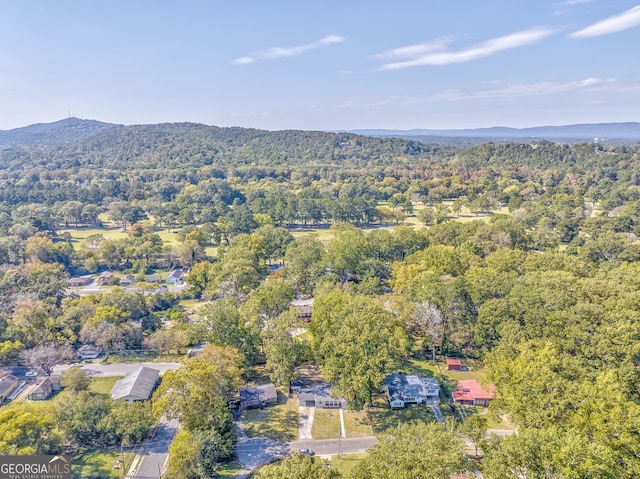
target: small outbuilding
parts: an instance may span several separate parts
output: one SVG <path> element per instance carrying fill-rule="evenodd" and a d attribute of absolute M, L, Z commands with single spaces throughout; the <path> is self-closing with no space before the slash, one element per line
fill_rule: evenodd
<path fill-rule="evenodd" d="M 162 279 L 160 275 L 153 273 L 155 274 L 146 275 L 145 278 L 145 282 L 148 283 L 154 283 L 158 284 L 162 283 Z"/>
<path fill-rule="evenodd" d="M 460 359 L 455 359 L 451 358 L 446 360 L 446 370 L 460 371 L 462 368 L 462 364 Z"/>
<path fill-rule="evenodd" d="M 159 376 L 159 370 L 145 366 L 142 366 L 116 382 L 111 390 L 111 398 L 124 400 L 130 403 L 138 401 L 144 401 L 150 398 L 157 384 Z"/>

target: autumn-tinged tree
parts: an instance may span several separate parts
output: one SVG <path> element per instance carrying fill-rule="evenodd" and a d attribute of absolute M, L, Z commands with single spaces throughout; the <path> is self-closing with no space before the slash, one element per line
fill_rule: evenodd
<path fill-rule="evenodd" d="M 41 371 L 48 376 L 52 374 L 54 367 L 63 361 L 74 357 L 72 349 L 68 346 L 61 346 L 54 344 L 42 344 L 31 349 L 25 350 L 21 353 L 21 358 L 24 363 L 31 368 Z"/>

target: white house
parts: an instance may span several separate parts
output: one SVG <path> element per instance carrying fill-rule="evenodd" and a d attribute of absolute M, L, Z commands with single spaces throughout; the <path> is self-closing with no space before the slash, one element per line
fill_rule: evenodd
<path fill-rule="evenodd" d="M 99 357 L 103 352 L 103 348 L 92 343 L 88 343 L 81 346 L 76 352 L 80 359 L 94 359 Z"/>
<path fill-rule="evenodd" d="M 182 284 L 183 282 L 183 278 L 184 274 L 183 270 L 179 269 L 176 269 L 169 274 L 166 279 L 166 283 L 169 284 Z"/>

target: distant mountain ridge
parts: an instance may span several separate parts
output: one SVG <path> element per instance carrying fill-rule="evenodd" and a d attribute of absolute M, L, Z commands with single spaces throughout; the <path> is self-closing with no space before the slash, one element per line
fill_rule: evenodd
<path fill-rule="evenodd" d="M 85 120 L 73 117 L 49 123 L 40 123 L 9 130 L 0 130 L 0 147 L 25 146 L 32 146 L 69 143 L 83 139 L 106 130 L 119 128 L 123 125 L 110 124 L 94 120 Z"/>
<path fill-rule="evenodd" d="M 640 140 L 640 122 L 624 122 L 620 123 L 576 124 L 557 126 L 544 126 L 524 128 L 497 127 L 468 129 L 420 129 L 402 130 L 380 129 L 363 129 L 349 130 L 349 132 L 361 135 L 387 137 L 391 136 L 404 138 L 431 137 L 485 138 L 514 139 L 544 139 L 548 140 L 567 139 L 589 140 L 600 139 L 621 139 Z"/>

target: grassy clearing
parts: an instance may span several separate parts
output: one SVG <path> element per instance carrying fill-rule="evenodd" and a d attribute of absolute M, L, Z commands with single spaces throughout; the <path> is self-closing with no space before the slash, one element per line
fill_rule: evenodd
<path fill-rule="evenodd" d="M 290 399 L 282 393 L 278 393 L 278 404 L 264 409 L 248 409 L 242 412 L 242 419 L 245 432 L 250 437 L 268 437 L 280 442 L 288 442 L 297 439 L 298 427 L 298 422 L 297 401 L 294 399 Z"/>
<path fill-rule="evenodd" d="M 92 392 L 109 395 L 111 390 L 113 386 L 117 380 L 122 379 L 122 377 L 97 377 L 91 379 L 89 390 Z"/>
<path fill-rule="evenodd" d="M 79 454 L 72 455 L 72 473 L 73 477 L 100 479 L 102 478 L 115 479 L 123 477 L 123 463 L 118 461 L 123 459 L 119 449 L 113 450 L 89 450 Z M 124 454 L 124 470 L 127 471 L 136 455 L 132 453 L 128 452 Z M 114 469 L 115 464 L 118 468 Z"/>
<path fill-rule="evenodd" d="M 337 439 L 341 428 L 340 423 L 339 410 L 335 409 L 326 409 L 316 408 L 315 415 L 312 427 L 312 435 L 313 439 Z"/>
<path fill-rule="evenodd" d="M 367 457 L 368 453 L 359 453 L 357 454 L 352 454 L 337 456 L 339 455 L 331 456 L 331 461 L 334 469 L 338 471 L 346 478 L 356 466 L 363 460 Z"/>
<path fill-rule="evenodd" d="M 355 412 L 357 411 L 343 411 L 344 421 L 346 432 L 346 436 L 347 438 L 371 436 L 373 433 L 371 426 L 368 424 L 365 412 L 363 411 Z"/>

